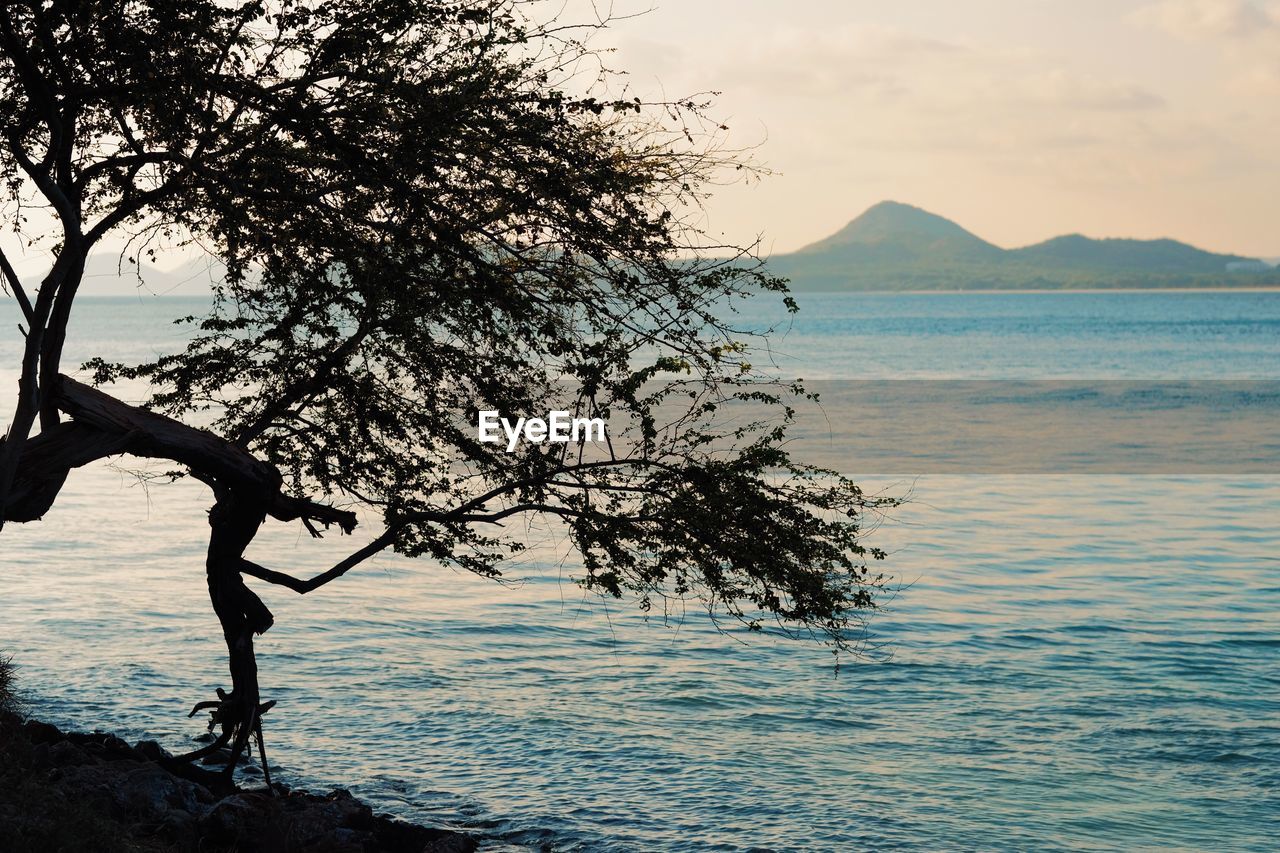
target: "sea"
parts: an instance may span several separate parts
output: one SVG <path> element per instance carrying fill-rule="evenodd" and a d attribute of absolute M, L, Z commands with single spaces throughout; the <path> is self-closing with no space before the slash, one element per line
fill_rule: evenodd
<path fill-rule="evenodd" d="M 1101 292 L 800 295 L 794 317 L 763 301 L 743 305 L 736 319 L 749 328 L 773 328 L 760 368 L 824 384 L 826 415 L 849 435 L 883 382 L 905 395 L 864 446 L 932 444 L 929 455 L 849 456 L 844 467 L 870 492 L 906 499 L 867 527 L 867 542 L 885 550 L 891 591 L 866 621 L 864 654 L 838 658 L 815 642 L 749 635 L 712 623 L 698 609 L 644 615 L 628 603 L 585 594 L 573 581 L 581 570 L 554 524 L 529 524 L 530 549 L 496 583 L 427 562 L 383 556 L 305 598 L 275 586 L 260 590 L 277 622 L 258 644 L 264 697 L 277 700 L 265 727 L 274 775 L 294 787 L 347 788 L 383 812 L 478 834 L 484 851 L 636 851 L 1271 850 L 1280 829 L 1280 419 L 1280 292 Z M 202 578 L 208 492 L 192 481 L 166 485 L 141 477 L 136 460 L 118 459 L 76 471 L 45 520 L 0 531 L 0 650 L 14 659 L 28 713 L 69 728 L 104 728 L 182 751 L 205 729 L 186 712 L 227 682 L 224 651 Z M 1094 423 L 1089 400 L 1123 400 L 1100 408 L 1124 414 L 1145 384 L 1163 395 L 1140 431 L 1172 437 L 1175 449 L 1152 465 L 1125 454 L 1136 442 L 1117 441 L 1104 453 L 1026 454 L 1027 466 L 970 463 L 971 430 L 939 416 L 934 390 L 962 388 L 981 382 L 985 401 L 1011 388 L 1029 424 Z M 86 297 L 74 316 L 68 365 L 93 355 L 129 361 L 182 345 L 186 332 L 168 321 L 204 308 L 199 297 Z M 299 526 L 268 523 L 249 556 L 295 575 L 322 570 L 360 544 L 360 538 L 312 540 Z M 12 306 L 0 307 L 0 387 L 12 388 L 19 338 Z M 806 434 L 793 448 L 841 461 L 844 440 Z M 1201 451 L 1179 438 L 1192 420 Z M 937 426 L 895 433 L 903 421 Z M 1199 396 L 1168 392 L 1191 383 Z"/>

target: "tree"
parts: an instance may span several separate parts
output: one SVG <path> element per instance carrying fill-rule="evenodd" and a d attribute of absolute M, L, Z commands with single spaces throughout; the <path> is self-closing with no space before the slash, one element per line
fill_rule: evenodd
<path fill-rule="evenodd" d="M 860 521 L 876 503 L 845 478 L 791 460 L 784 433 L 803 388 L 770 384 L 748 365 L 744 336 L 724 319 L 735 296 L 786 289 L 747 252 L 713 245 L 691 222 L 706 188 L 724 168 L 744 168 L 716 147 L 716 131 L 697 100 L 657 103 L 601 94 L 608 77 L 575 27 L 532 23 L 514 0 L 370 0 L 227 2 L 204 0 L 33 0 L 0 9 L 0 109 L 7 118 L 0 161 L 13 232 L 24 237 L 25 210 L 43 206 L 56 220 L 53 267 L 30 295 L 2 253 L 4 283 L 25 317 L 24 356 L 12 420 L 0 450 L 0 523 L 36 521 L 52 506 L 70 469 L 118 453 L 167 462 L 212 490 L 206 580 L 228 649 L 232 689 L 205 703 L 222 734 L 188 759 L 231 744 L 234 761 L 263 729 L 253 641 L 274 619 L 245 577 L 308 593 L 387 548 L 498 578 L 503 560 L 523 546 L 500 522 L 515 515 L 557 517 L 582 556 L 582 585 L 610 596 L 634 595 L 645 610 L 690 597 L 759 631 L 771 616 L 783 630 L 815 632 L 842 650 L 883 582 L 866 564 L 884 555 L 861 544 Z M 154 393 L 139 407 L 64 375 L 61 355 L 87 255 L 109 235 L 122 235 L 137 255 L 191 242 L 225 265 L 210 315 L 193 319 L 190 345 L 145 365 L 88 364 L 96 384 L 145 379 Z M 245 556 L 266 519 L 351 533 L 361 512 L 377 519 L 382 532 L 321 575 L 303 581 Z M 609 446 L 526 443 L 514 452 L 477 440 L 478 410 L 527 415 L 556 409 L 608 419 Z"/>

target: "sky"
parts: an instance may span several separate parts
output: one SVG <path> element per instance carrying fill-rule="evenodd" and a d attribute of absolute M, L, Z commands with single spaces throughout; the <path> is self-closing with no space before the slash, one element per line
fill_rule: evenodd
<path fill-rule="evenodd" d="M 722 188 L 708 206 L 706 223 L 713 233 L 740 242 L 761 234 L 766 252 L 788 252 L 826 236 L 878 201 L 892 198 L 947 216 L 1002 247 L 1025 245 L 1060 234 L 1181 239 L 1212 250 L 1267 257 L 1280 256 L 1280 0 L 679 0 L 616 0 L 612 9 L 620 19 L 596 45 L 615 49 L 608 62 L 628 72 L 626 84 L 643 97 L 718 90 L 714 115 L 728 123 L 730 145 L 755 146 L 754 157 L 775 172 L 759 183 Z"/>
<path fill-rule="evenodd" d="M 955 220 L 984 239 L 1011 248 L 1072 232 L 1097 237 L 1175 238 L 1215 251 L 1280 258 L 1280 0 L 611 0 L 542 0 L 541 18 L 559 11 L 561 21 L 593 20 L 611 8 L 615 22 L 593 41 L 613 68 L 627 72 L 619 82 L 645 98 L 672 98 L 697 92 L 718 91 L 712 115 L 728 124 L 727 145 L 745 148 L 773 173 L 760 181 L 723 186 L 709 202 L 703 223 L 712 237 L 742 245 L 760 238 L 763 254 L 790 252 L 833 233 L 874 203 L 887 199 L 910 203 Z M 24 278 L 44 273 L 49 259 L 17 253 L 14 260 Z M 113 275 L 86 284 L 92 292 L 137 288 Z M 161 258 L 160 267 L 176 267 L 189 258 L 176 254 Z M 100 253 L 118 257 L 121 245 L 108 239 Z M 206 289 L 185 280 L 174 292 Z"/>

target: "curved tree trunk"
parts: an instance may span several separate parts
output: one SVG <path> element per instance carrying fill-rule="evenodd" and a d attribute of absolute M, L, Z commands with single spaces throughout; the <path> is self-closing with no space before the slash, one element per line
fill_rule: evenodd
<path fill-rule="evenodd" d="M 232 756 L 227 765 L 227 775 L 231 773 L 250 736 L 260 733 L 261 704 L 253 637 L 268 630 L 274 622 L 272 615 L 257 595 L 246 586 L 239 570 L 244 553 L 266 516 L 262 502 L 251 497 L 227 493 L 220 496 L 209 514 L 211 530 L 206 563 L 207 579 L 212 606 L 220 621 L 227 648 L 232 687 L 230 693 L 221 695 L 215 720 L 222 725 L 223 739 L 232 738 Z"/>
<path fill-rule="evenodd" d="M 301 520 L 337 526 L 349 534 L 357 524 L 354 513 L 282 493 L 283 478 L 274 465 L 259 459 L 243 447 L 203 429 L 195 428 L 163 415 L 133 406 L 65 376 L 59 376 L 54 392 L 58 409 L 71 417 L 72 422 L 58 424 L 27 440 L 19 457 L 18 472 L 4 508 L 4 518 L 15 521 L 31 521 L 40 518 L 50 506 L 69 470 L 108 456 L 126 453 L 140 457 L 170 460 L 190 468 L 191 474 L 221 494 L 235 494 L 239 500 L 258 504 L 265 514 L 282 521 Z"/>
<path fill-rule="evenodd" d="M 3 517 L 12 521 L 36 521 L 51 507 L 70 470 L 101 458 L 124 453 L 179 462 L 213 490 L 216 501 L 209 513 L 210 535 L 205 567 L 211 603 L 221 625 L 228 651 L 231 691 L 218 691 L 219 700 L 198 703 L 192 713 L 210 707 L 221 734 L 214 743 L 182 757 L 190 761 L 231 745 L 232 757 L 223 773 L 228 783 L 236 762 L 254 734 L 261 738 L 261 716 L 273 703 L 261 704 L 253 637 L 271 628 L 273 616 L 258 596 L 245 585 L 242 574 L 247 569 L 260 576 L 264 570 L 243 558 L 246 550 L 267 516 L 286 521 L 301 519 L 315 532 L 313 523 L 335 524 L 349 534 L 357 523 L 353 513 L 282 493 L 282 477 L 276 467 L 253 456 L 247 449 L 211 433 L 129 404 L 61 375 L 56 382 L 57 407 L 72 419 L 49 427 L 23 445 Z"/>

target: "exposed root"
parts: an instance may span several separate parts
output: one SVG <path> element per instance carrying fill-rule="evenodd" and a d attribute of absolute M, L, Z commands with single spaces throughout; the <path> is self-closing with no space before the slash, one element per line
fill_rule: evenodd
<path fill-rule="evenodd" d="M 231 744 L 231 754 L 221 772 L 227 784 L 231 785 L 233 775 L 242 753 L 251 758 L 252 750 L 250 738 L 256 743 L 267 789 L 274 793 L 267 763 L 262 725 L 262 717 L 277 703 L 273 700 L 253 705 L 246 714 L 244 704 L 233 691 L 229 693 L 219 688 L 217 700 L 207 700 L 196 703 L 187 717 L 193 717 L 202 710 L 211 710 L 208 731 L 221 730 L 215 740 L 198 749 L 175 757 L 174 762 L 191 763 L 215 754 Z"/>

